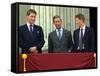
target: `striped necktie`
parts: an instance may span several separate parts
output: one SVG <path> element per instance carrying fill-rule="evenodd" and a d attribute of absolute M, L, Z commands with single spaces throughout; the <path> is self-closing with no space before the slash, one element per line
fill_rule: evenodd
<path fill-rule="evenodd" d="M 79 42 L 79 49 L 82 50 L 83 48 L 83 39 L 82 41 L 83 37 L 83 29 L 80 29 L 80 33 Z"/>
<path fill-rule="evenodd" d="M 58 35 L 59 41 L 61 38 L 61 31 L 62 30 L 58 29 Z"/>

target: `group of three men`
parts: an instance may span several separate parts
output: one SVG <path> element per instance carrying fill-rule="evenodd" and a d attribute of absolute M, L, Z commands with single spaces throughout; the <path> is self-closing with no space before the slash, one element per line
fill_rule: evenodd
<path fill-rule="evenodd" d="M 59 15 L 58 17 L 57 15 L 53 17 L 53 24 L 55 25 L 56 29 L 54 31 L 49 34 L 48 39 L 48 52 L 51 53 L 62 53 L 75 51 L 79 52 L 83 52 L 85 51 L 90 52 L 94 51 L 95 45 L 94 33 L 92 28 L 86 26 L 85 23 L 85 18 L 83 14 L 79 14 L 75 16 L 75 20 L 77 25 L 79 28 L 74 31 L 73 35 L 73 39 L 72 41 L 72 36 L 70 31 L 67 30 L 62 27 L 62 20 Z M 43 31 L 41 27 L 37 25 L 35 25 L 35 23 L 37 12 L 33 9 L 29 9 L 27 12 L 27 17 L 26 15 L 27 21 L 27 23 L 26 24 L 19 27 L 19 46 L 22 50 L 22 53 L 42 53 L 41 47 L 42 48 L 45 42 L 44 39 Z"/>

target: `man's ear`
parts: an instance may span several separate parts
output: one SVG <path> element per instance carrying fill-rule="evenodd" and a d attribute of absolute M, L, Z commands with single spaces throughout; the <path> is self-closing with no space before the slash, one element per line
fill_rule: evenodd
<path fill-rule="evenodd" d="M 28 18 L 28 16 L 25 17 Z"/>
<path fill-rule="evenodd" d="M 26 16 L 26 20 L 28 20 L 28 16 Z"/>
<path fill-rule="evenodd" d="M 54 22 L 53 20 L 53 24 L 54 26 Z"/>

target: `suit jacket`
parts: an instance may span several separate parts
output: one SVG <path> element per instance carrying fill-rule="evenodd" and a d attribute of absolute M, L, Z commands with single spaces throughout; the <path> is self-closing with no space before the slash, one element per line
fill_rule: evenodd
<path fill-rule="evenodd" d="M 64 29 L 63 30 L 62 37 L 59 41 L 59 39 L 57 35 L 56 30 L 50 33 L 48 37 L 48 52 L 51 53 L 61 53 L 70 52 L 72 50 L 73 46 L 72 37 L 70 32 Z"/>
<path fill-rule="evenodd" d="M 94 51 L 95 45 L 94 33 L 92 28 L 86 26 L 85 29 L 84 37 L 83 37 L 82 41 L 84 45 L 84 50 L 88 52 Z M 77 49 L 79 45 L 79 33 L 80 29 L 76 29 L 74 32 L 73 36 L 74 42 L 74 50 L 78 50 Z"/>
<path fill-rule="evenodd" d="M 29 48 L 32 47 L 36 46 L 39 53 L 43 52 L 41 50 L 41 49 L 43 46 L 45 42 L 44 39 L 43 31 L 41 27 L 36 25 L 33 26 L 33 31 L 31 34 L 27 26 L 27 24 L 24 25 L 19 27 L 19 47 L 22 49 L 22 53 L 29 53 Z"/>

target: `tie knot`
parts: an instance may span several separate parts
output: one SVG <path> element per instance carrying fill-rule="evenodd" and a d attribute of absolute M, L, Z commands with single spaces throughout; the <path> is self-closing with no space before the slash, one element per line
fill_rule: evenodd
<path fill-rule="evenodd" d="M 33 28 L 31 24 L 30 27 L 30 32 L 33 32 Z"/>
<path fill-rule="evenodd" d="M 32 25 L 29 26 L 32 27 Z"/>
<path fill-rule="evenodd" d="M 82 31 L 83 31 L 83 28 L 79 29 Z"/>
<path fill-rule="evenodd" d="M 60 31 L 60 29 L 57 30 Z"/>

